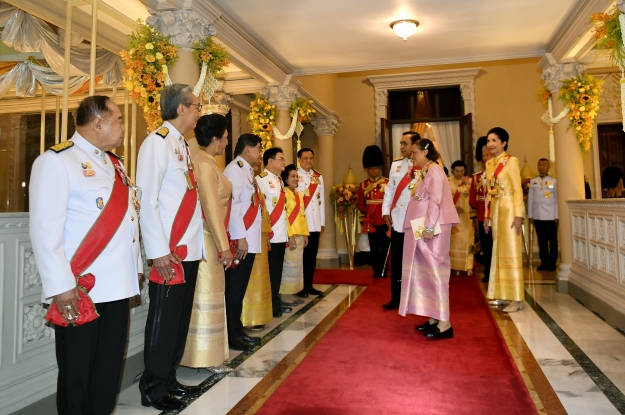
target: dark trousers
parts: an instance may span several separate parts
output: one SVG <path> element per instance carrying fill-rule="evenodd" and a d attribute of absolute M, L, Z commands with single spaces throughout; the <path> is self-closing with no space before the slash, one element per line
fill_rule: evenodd
<path fill-rule="evenodd" d="M 139 384 L 142 397 L 150 401 L 156 401 L 168 392 L 176 389 L 178 385 L 176 374 L 176 369 L 182 359 L 186 342 L 191 315 L 196 284 L 199 261 L 183 261 L 182 265 L 185 275 L 186 283 L 174 285 L 166 285 L 149 282 L 149 296 L 150 302 L 145 331 L 144 358 L 145 368 Z"/>
<path fill-rule="evenodd" d="M 541 265 L 550 268 L 555 268 L 558 256 L 558 227 L 556 224 L 555 220 L 534 220 L 534 224 L 537 236 L 539 248 L 539 253 L 541 261 Z"/>
<path fill-rule="evenodd" d="M 392 293 L 391 302 L 399 305 L 401 293 L 402 269 L 402 263 L 404 240 L 404 233 L 397 232 L 392 229 L 391 232 L 391 271 L 390 275 L 391 279 L 391 295 Z"/>
<path fill-rule="evenodd" d="M 227 270 L 225 276 L 225 294 L 226 312 L 228 335 L 229 343 L 246 334 L 243 331 L 243 325 L 241 321 L 243 302 L 250 278 L 256 253 L 248 253 L 244 259 L 235 267 Z"/>
<path fill-rule="evenodd" d="M 313 278 L 316 267 L 317 255 L 319 244 L 320 232 L 310 232 L 308 239 L 308 245 L 304 248 L 303 257 L 303 268 L 304 286 L 304 290 L 307 290 L 313 288 Z"/>
<path fill-rule="evenodd" d="M 271 249 L 268 253 L 268 262 L 270 275 L 270 279 L 272 298 L 272 309 L 280 309 L 281 303 L 279 292 L 281 283 L 286 245 L 283 241 L 282 243 L 270 243 Z"/>
<path fill-rule="evenodd" d="M 119 387 L 124 355 L 127 341 L 129 321 L 129 299 L 95 304 L 96 309 L 100 316 L 93 321 L 79 326 L 55 327 L 55 339 L 57 363 L 59 368 L 57 386 L 57 406 L 58 414 L 63 415 L 71 414 L 108 415 L 114 410 Z"/>
<path fill-rule="evenodd" d="M 374 225 L 375 231 L 367 233 L 370 247 L 370 251 L 372 259 L 372 264 L 375 277 L 376 276 L 383 276 L 383 271 L 385 274 L 388 270 L 383 270 L 391 239 L 385 234 L 388 230 L 388 226 L 384 224 L 385 225 Z"/>
<path fill-rule="evenodd" d="M 490 270 L 492 259 L 493 242 L 492 233 L 492 227 L 488 235 L 485 231 L 484 226 L 484 222 L 478 222 L 479 237 L 482 248 L 483 257 L 484 261 L 484 275 L 488 280 L 490 275 Z"/>

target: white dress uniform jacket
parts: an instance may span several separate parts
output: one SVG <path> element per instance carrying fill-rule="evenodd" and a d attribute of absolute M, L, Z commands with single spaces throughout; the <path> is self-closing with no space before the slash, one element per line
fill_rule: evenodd
<path fill-rule="evenodd" d="M 280 193 L 285 191 L 280 177 L 266 170 L 262 174 L 257 176 L 257 181 L 261 191 L 265 197 L 265 204 L 268 217 L 271 215 L 280 197 Z M 285 208 L 286 204 L 286 198 L 283 206 L 283 210 L 281 215 L 277 222 L 272 227 L 273 237 L 270 241 L 270 243 L 286 243 L 288 239 L 286 212 Z"/>
<path fill-rule="evenodd" d="M 229 233 L 232 240 L 245 238 L 248 244 L 248 253 L 261 253 L 261 235 L 262 213 L 260 209 L 252 225 L 246 230 L 243 219 L 248 209 L 252 203 L 252 197 L 255 191 L 254 180 L 254 170 L 249 163 L 239 156 L 230 162 L 224 171 L 224 175 L 232 182 L 232 202 L 229 226 Z"/>
<path fill-rule="evenodd" d="M 537 220 L 553 220 L 558 219 L 558 214 L 556 194 L 556 179 L 548 175 L 543 178 L 537 176 L 530 180 L 528 199 L 528 217 Z"/>
<path fill-rule="evenodd" d="M 70 260 L 109 200 L 114 183 L 115 169 L 109 155 L 99 150 L 76 132 L 71 139 L 73 146 L 58 153 L 50 150 L 37 158 L 33 165 L 29 189 L 30 205 L 30 235 L 36 262 L 42 283 L 43 300 L 49 303 L 52 297 L 76 287 L 76 280 L 71 270 Z M 130 196 L 129 205 L 124 219 L 110 242 L 95 261 L 83 272 L 95 275 L 95 285 L 89 294 L 95 303 L 115 301 L 135 296 L 139 293 L 138 274 L 143 272 L 143 262 L 140 254 L 138 216 Z M 86 170 L 96 173 L 89 176 L 85 175 Z"/>
<path fill-rule="evenodd" d="M 305 212 L 309 232 L 321 232 L 321 227 L 325 226 L 325 202 L 323 177 L 319 175 L 319 183 Z M 310 186 L 314 170 L 312 169 L 308 172 L 301 168 L 298 168 L 298 177 L 299 175 L 297 190 L 301 192 L 305 198 L 307 194 L 307 190 Z"/>
<path fill-rule="evenodd" d="M 384 196 L 382 208 L 382 215 L 391 215 L 393 229 L 397 232 L 403 233 L 403 225 L 406 213 L 407 206 L 410 199 L 411 189 L 409 189 L 410 184 L 403 189 L 392 212 L 390 210 L 395 194 L 396 189 L 402 179 L 412 167 L 412 162 L 408 157 L 393 161 L 389 173 L 389 180 L 386 186 Z M 413 179 L 412 184 L 416 181 Z"/>
<path fill-rule="evenodd" d="M 148 259 L 160 258 L 170 253 L 169 240 L 174 219 L 188 187 L 185 175 L 187 171 L 187 159 L 188 155 L 184 138 L 167 120 L 161 128 L 149 134 L 141 146 L 138 156 L 137 167 L 137 185 L 142 189 L 141 208 L 141 217 L 140 221 L 145 252 Z M 187 245 L 188 254 L 184 261 L 191 261 L 200 260 L 205 258 L 201 207 L 198 199 L 192 219 L 186 231 L 178 245 Z M 159 133 L 164 134 L 163 126 L 168 129 L 166 136 L 162 137 Z"/>

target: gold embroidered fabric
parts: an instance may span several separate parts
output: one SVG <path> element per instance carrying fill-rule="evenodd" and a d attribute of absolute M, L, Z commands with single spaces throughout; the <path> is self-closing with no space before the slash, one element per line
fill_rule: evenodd
<path fill-rule="evenodd" d="M 244 327 L 266 324 L 273 319 L 271 292 L 267 251 L 268 241 L 268 233 L 263 229 L 261 241 L 262 253 L 257 253 L 255 257 L 250 279 L 243 302 L 243 306 L 241 320 Z"/>
<path fill-rule="evenodd" d="M 295 235 L 296 249 L 294 250 L 287 248 L 285 253 L 282 277 L 279 294 L 296 294 L 304 288 L 303 275 L 303 261 L 304 239 L 304 235 Z M 305 220 L 303 225 L 306 225 Z"/>
<path fill-rule="evenodd" d="M 460 195 L 455 206 L 463 209 L 463 213 L 458 212 L 460 223 L 452 228 L 450 246 L 450 251 L 451 269 L 458 271 L 468 271 L 473 269 L 474 261 L 473 251 L 474 239 L 474 234 L 473 223 L 470 217 L 471 207 L 469 201 L 469 194 L 471 183 L 471 178 L 465 177 L 459 180 L 452 176 L 449 181 L 452 197 L 452 199 L 460 187 Z"/>

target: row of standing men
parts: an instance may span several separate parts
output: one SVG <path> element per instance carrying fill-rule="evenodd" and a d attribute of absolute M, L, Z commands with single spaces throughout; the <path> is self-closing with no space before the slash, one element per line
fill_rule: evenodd
<path fill-rule="evenodd" d="M 199 393 L 200 388 L 179 384 L 175 371 L 184 358 L 188 365 L 199 356 L 203 366 L 208 352 L 217 366 L 227 358 L 228 348 L 247 349 L 258 344 L 258 339 L 246 336 L 241 320 L 242 304 L 256 255 L 262 251 L 262 217 L 272 224 L 269 236 L 269 259 L 273 316 L 291 310 L 283 306 L 279 291 L 300 296 L 323 295 L 312 286 L 319 236 L 325 222 L 322 175 L 312 169 L 315 158 L 311 149 L 298 153 L 302 169 L 287 166 L 286 187 L 280 175 L 285 168 L 281 150 L 265 151 L 267 172 L 256 177 L 254 171 L 260 160 L 260 138 L 248 133 L 240 137 L 235 148 L 236 157 L 221 174 L 216 168 L 215 156 L 223 154 L 228 141 L 225 117 L 214 114 L 200 118 L 201 105 L 189 85 L 175 84 L 164 88 L 159 99 L 164 126 L 148 135 L 140 148 L 137 165 L 137 186 L 132 183 L 119 159 L 111 151 L 123 143 L 124 125 L 120 109 L 107 97 L 95 96 L 84 99 L 77 110 L 76 132 L 70 140 L 55 146 L 36 159 L 30 176 L 30 234 L 42 285 L 42 297 L 48 308 L 46 318 L 54 323 L 57 362 L 59 370 L 57 385 L 57 409 L 59 414 L 110 414 L 114 409 L 128 336 L 130 300 L 138 295 L 143 279 L 143 261 L 139 241 L 141 236 L 146 257 L 153 262 L 149 278 L 149 308 L 145 330 L 144 369 L 139 385 L 143 405 L 163 410 L 181 410 L 186 404 L 179 398 Z M 193 163 L 184 135 L 194 128 L 201 150 Z M 282 278 L 285 253 L 300 251 L 300 255 L 287 262 L 290 274 Z M 195 299 L 196 290 L 208 295 Z"/>

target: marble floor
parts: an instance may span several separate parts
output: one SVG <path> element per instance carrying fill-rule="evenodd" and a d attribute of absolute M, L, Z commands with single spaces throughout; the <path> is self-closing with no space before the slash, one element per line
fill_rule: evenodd
<path fill-rule="evenodd" d="M 570 296 L 556 293 L 554 281 L 555 274 L 526 271 L 526 306 L 518 313 L 504 314 L 501 307 L 492 307 L 493 313 L 540 415 L 612 415 L 625 414 L 625 335 L 609 325 Z M 315 285 L 327 294 L 322 298 L 308 298 L 305 303 L 267 325 L 263 331 L 249 334 L 263 337 L 262 344 L 250 353 L 231 351 L 230 365 L 237 369 L 228 375 L 213 375 L 205 369 L 198 370 L 180 367 L 177 378 L 184 384 L 201 385 L 203 392 L 199 397 L 188 400 L 188 406 L 182 414 L 254 414 L 281 383 L 305 357 L 307 353 L 361 293 L 366 287 L 342 285 Z M 115 415 L 158 414 L 158 410 L 141 406 L 137 383 L 121 392 Z"/>

